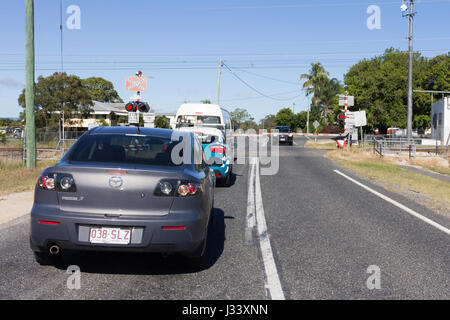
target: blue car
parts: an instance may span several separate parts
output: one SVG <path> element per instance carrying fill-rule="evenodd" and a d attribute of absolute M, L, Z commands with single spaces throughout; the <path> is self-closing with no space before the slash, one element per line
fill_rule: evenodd
<path fill-rule="evenodd" d="M 227 187 L 231 185 L 232 181 L 232 162 L 230 156 L 231 152 L 229 146 L 225 142 L 224 133 L 220 129 L 208 127 L 197 126 L 195 127 L 185 127 L 178 129 L 180 131 L 191 132 L 195 134 L 201 142 L 205 157 L 205 162 L 208 164 L 213 175 L 216 179 L 216 186 L 223 186 Z"/>
<path fill-rule="evenodd" d="M 229 149 L 227 145 L 221 142 L 214 142 L 210 143 L 204 143 L 202 144 L 205 155 L 206 161 L 210 166 L 211 171 L 213 171 L 215 178 L 216 176 L 217 185 L 229 187 L 231 185 L 232 169 L 232 164 L 228 153 Z"/>

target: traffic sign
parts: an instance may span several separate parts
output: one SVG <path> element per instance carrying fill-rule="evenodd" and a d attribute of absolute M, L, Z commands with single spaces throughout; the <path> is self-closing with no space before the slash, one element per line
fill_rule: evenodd
<path fill-rule="evenodd" d="M 140 91 L 138 92 L 146 91 L 147 89 L 147 78 L 145 77 L 126 77 L 126 90 L 129 91 Z"/>
<path fill-rule="evenodd" d="M 316 119 L 313 124 L 314 128 L 318 129 L 316 128 L 319 127 L 320 124 Z"/>
<path fill-rule="evenodd" d="M 354 96 L 347 96 L 347 107 L 354 106 Z M 339 106 L 345 106 L 345 95 L 339 95 Z"/>
<path fill-rule="evenodd" d="M 131 124 L 138 124 L 139 122 L 139 114 L 136 112 L 129 112 L 128 115 L 128 123 Z"/>
<path fill-rule="evenodd" d="M 347 123 L 347 129 L 353 127 L 358 127 L 365 126 L 367 125 L 366 112 L 364 111 L 357 111 L 353 112 L 349 111 L 347 113 L 346 125 Z"/>

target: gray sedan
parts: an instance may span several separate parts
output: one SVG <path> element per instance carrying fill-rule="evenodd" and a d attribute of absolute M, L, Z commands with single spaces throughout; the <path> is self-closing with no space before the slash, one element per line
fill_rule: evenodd
<path fill-rule="evenodd" d="M 38 179 L 31 215 L 31 228 L 30 243 L 36 259 L 40 264 L 53 264 L 65 250 L 123 251 L 138 252 L 180 253 L 189 256 L 193 262 L 202 266 L 213 204 L 214 190 L 214 178 L 205 162 L 201 145 L 194 134 L 161 129 L 127 127 L 98 127 L 88 131 L 75 143 L 57 164 L 44 170 Z"/>

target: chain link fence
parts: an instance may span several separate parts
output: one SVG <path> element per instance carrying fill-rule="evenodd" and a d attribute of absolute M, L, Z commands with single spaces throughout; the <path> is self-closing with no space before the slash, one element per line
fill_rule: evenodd
<path fill-rule="evenodd" d="M 36 138 L 36 160 L 59 160 L 64 153 L 84 132 L 78 131 L 70 131 L 64 132 L 64 138 L 63 140 L 61 132 L 37 131 L 35 136 Z M 26 159 L 26 148 L 25 133 L 20 135 L 8 135 L 0 137 L 0 163 L 25 163 Z"/>

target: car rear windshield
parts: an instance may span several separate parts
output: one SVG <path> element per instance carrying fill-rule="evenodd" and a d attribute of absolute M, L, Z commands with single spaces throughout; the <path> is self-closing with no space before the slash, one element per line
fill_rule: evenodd
<path fill-rule="evenodd" d="M 290 128 L 288 127 L 278 127 L 279 132 L 284 133 L 288 133 L 290 130 Z"/>
<path fill-rule="evenodd" d="M 173 147 L 180 141 L 173 141 L 169 138 L 151 136 L 129 135 L 123 135 L 105 134 L 103 135 L 87 135 L 82 137 L 73 148 L 68 157 L 68 161 L 93 162 L 118 163 L 133 164 L 173 166 L 175 165 L 171 160 L 171 154 Z"/>

